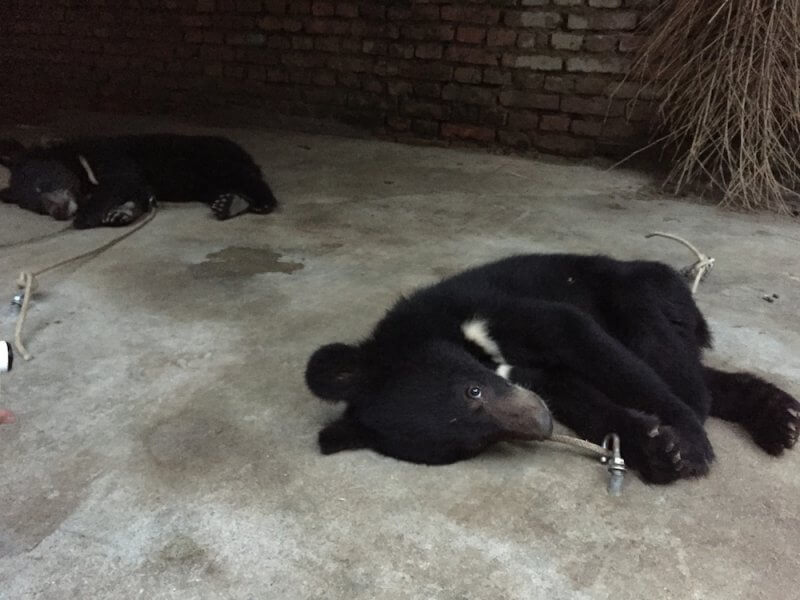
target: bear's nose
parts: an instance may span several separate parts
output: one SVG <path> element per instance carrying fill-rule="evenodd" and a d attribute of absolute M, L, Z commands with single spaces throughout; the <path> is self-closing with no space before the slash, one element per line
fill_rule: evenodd
<path fill-rule="evenodd" d="M 533 392 L 513 385 L 509 391 L 492 402 L 485 405 L 486 412 L 502 429 L 508 439 L 540 440 L 549 438 L 552 434 L 553 428 L 553 421 L 551 413 L 539 396 Z"/>

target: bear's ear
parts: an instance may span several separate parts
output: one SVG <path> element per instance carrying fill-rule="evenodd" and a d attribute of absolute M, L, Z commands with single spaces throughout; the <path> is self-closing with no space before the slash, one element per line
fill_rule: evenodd
<path fill-rule="evenodd" d="M 309 360 L 306 371 L 306 382 L 309 388 L 314 394 L 323 399 L 333 401 L 346 401 L 351 399 L 359 389 L 363 389 L 367 376 L 366 369 L 360 348 L 344 344 L 338 343 L 324 346 L 318 349 Z"/>
<path fill-rule="evenodd" d="M 15 139 L 9 138 L 2 138 L 0 141 L 0 164 L 8 168 L 12 168 L 18 165 L 26 150 L 25 146 Z"/>
<path fill-rule="evenodd" d="M 331 423 L 321 430 L 318 436 L 319 447 L 322 454 L 327 455 L 346 450 L 353 450 L 367 447 L 367 433 L 356 423 L 345 416 Z"/>

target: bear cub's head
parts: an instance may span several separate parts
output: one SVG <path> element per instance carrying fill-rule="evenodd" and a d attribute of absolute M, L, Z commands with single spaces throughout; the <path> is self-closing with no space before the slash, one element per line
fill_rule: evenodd
<path fill-rule="evenodd" d="M 22 208 L 50 216 L 57 220 L 67 220 L 74 216 L 82 202 L 81 179 L 61 161 L 37 158 L 29 155 L 25 147 L 18 141 L 11 139 L 1 139 L 0 144 L 0 164 L 11 170 L 9 187 L 0 191 L 0 201 L 16 204 Z"/>
<path fill-rule="evenodd" d="M 533 392 L 512 384 L 481 363 L 459 345 L 444 341 L 433 341 L 404 356 L 378 356 L 366 345 L 331 344 L 318 349 L 309 360 L 306 373 L 307 384 L 313 393 L 326 400 L 346 403 L 346 409 L 342 417 L 325 427 L 319 434 L 319 446 L 324 455 L 348 449 L 367 448 L 398 459 L 425 464 L 446 464 L 473 457 L 495 442 L 514 439 L 537 440 L 549 437 L 553 428 L 552 416 L 542 400 Z"/>

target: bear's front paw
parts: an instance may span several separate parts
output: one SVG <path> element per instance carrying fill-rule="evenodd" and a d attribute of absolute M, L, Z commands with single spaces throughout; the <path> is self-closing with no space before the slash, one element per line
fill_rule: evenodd
<path fill-rule="evenodd" d="M 211 209 L 218 220 L 225 220 L 246 212 L 250 209 L 250 203 L 247 198 L 235 193 L 225 193 L 220 195 L 211 203 Z"/>
<path fill-rule="evenodd" d="M 749 428 L 752 435 L 757 444 L 770 454 L 779 455 L 786 449 L 792 448 L 798 442 L 798 433 L 800 429 L 800 403 L 791 396 L 771 385 L 769 389 L 761 400 L 756 417 Z"/>
<path fill-rule="evenodd" d="M 661 424 L 656 418 L 643 419 L 636 439 L 631 439 L 627 448 L 623 439 L 623 456 L 633 467 L 639 471 L 643 479 L 651 483 L 666 484 L 682 478 L 698 477 L 708 473 L 710 463 L 713 458 L 713 451 L 701 427 L 701 433 L 684 431 L 673 426 Z M 629 444 L 636 444 L 632 448 Z"/>
<path fill-rule="evenodd" d="M 129 201 L 111 209 L 105 213 L 102 220 L 102 224 L 106 226 L 123 226 L 131 224 L 136 219 L 137 215 L 135 202 Z"/>

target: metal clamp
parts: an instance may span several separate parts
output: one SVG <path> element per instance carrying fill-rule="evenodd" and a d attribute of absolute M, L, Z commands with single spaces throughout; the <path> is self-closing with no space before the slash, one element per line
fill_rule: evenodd
<path fill-rule="evenodd" d="M 600 458 L 601 464 L 607 465 L 607 469 L 609 473 L 609 480 L 607 488 L 608 493 L 613 496 L 619 496 L 622 491 L 622 486 L 626 470 L 625 461 L 621 456 L 619 436 L 613 432 L 605 436 L 602 446 L 608 454 Z"/>
<path fill-rule="evenodd" d="M 14 356 L 11 344 L 0 339 L 0 373 L 11 372 L 13 365 L 13 360 Z"/>

